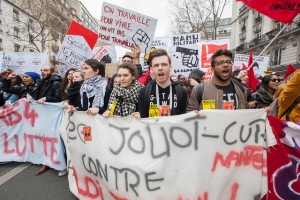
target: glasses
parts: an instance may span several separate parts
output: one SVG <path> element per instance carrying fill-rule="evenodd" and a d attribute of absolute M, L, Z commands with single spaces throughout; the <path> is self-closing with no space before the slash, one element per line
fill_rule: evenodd
<path fill-rule="evenodd" d="M 228 65 L 232 65 L 233 63 L 233 61 L 232 60 L 228 60 L 224 61 L 226 60 L 222 60 L 220 61 L 216 61 L 215 64 L 217 66 L 224 65 L 226 63 Z"/>
<path fill-rule="evenodd" d="M 274 79 L 276 78 L 270 80 L 273 82 L 277 82 L 275 81 L 280 82 L 283 80 L 279 79 Z"/>

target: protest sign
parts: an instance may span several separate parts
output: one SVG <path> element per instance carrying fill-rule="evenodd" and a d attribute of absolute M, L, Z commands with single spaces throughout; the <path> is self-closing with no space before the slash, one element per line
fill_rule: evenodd
<path fill-rule="evenodd" d="M 97 41 L 97 34 L 75 21 L 72 21 L 57 55 L 56 59 L 61 62 L 65 64 L 68 68 L 73 68 L 80 69 L 80 67 L 84 62 L 88 58 L 90 57 L 92 50 L 95 45 Z"/>
<path fill-rule="evenodd" d="M 200 70 L 204 71 L 205 73 L 205 80 L 208 80 L 212 78 L 213 74 L 212 75 L 211 64 L 211 58 L 214 53 L 219 49 L 230 49 L 230 43 L 228 39 L 224 39 L 222 40 L 210 40 L 202 41 L 198 43 L 199 47 L 199 56 L 201 60 L 200 61 Z"/>
<path fill-rule="evenodd" d="M 56 65 L 57 71 L 61 77 L 64 77 L 68 69 L 67 69 L 66 65 Z"/>
<path fill-rule="evenodd" d="M 41 67 L 47 65 L 47 55 L 46 53 L 30 52 L 11 52 L 6 55 L 11 57 L 11 63 L 9 66 L 9 68 L 13 70 L 15 74 L 22 75 L 24 72 L 29 71 L 35 72 L 39 74 L 40 74 Z"/>
<path fill-rule="evenodd" d="M 199 62 L 198 47 L 197 43 L 200 42 L 201 37 L 199 33 L 194 33 L 192 34 L 186 34 L 173 36 L 171 39 L 171 52 L 170 52 L 172 63 L 172 74 L 178 76 L 176 75 L 182 74 L 180 75 L 188 76 L 191 71 L 199 69 Z"/>
<path fill-rule="evenodd" d="M 11 56 L 10 56 L 6 54 L 4 53 L 6 52 L 2 52 L 3 54 L 2 67 L 1 71 L 6 70 L 4 69 L 8 69 L 11 64 Z M 1 64 L 1 59 L 0 62 Z M 0 55 L 1 57 L 1 53 Z"/>
<path fill-rule="evenodd" d="M 264 76 L 269 75 L 273 73 L 273 71 L 264 71 Z"/>
<path fill-rule="evenodd" d="M 108 63 L 107 65 L 106 63 L 105 71 L 105 75 L 109 77 L 112 77 L 116 72 L 117 74 L 119 64 L 117 63 Z"/>
<path fill-rule="evenodd" d="M 46 165 L 57 170 L 62 170 L 66 168 L 63 148 L 58 130 L 61 119 L 63 109 L 61 104 L 55 103 L 45 103 L 41 105 L 34 103 L 28 103 L 25 99 L 21 99 L 10 107 L 6 108 L 2 107 L 0 109 L 0 135 L 1 139 L 0 146 L 1 151 L 0 158 L 0 162 L 10 161 L 23 162 L 29 162 Z"/>
<path fill-rule="evenodd" d="M 267 122 L 265 111 L 261 110 L 217 110 L 201 111 L 200 118 L 195 117 L 195 113 L 189 113 L 184 115 L 138 120 L 132 116 L 124 118 L 118 117 L 103 118 L 102 116 L 90 116 L 83 112 L 76 112 L 71 115 L 65 112 L 60 129 L 61 133 L 68 142 L 67 146 L 70 157 L 69 178 L 70 190 L 80 199 L 208 199 L 212 200 L 221 199 L 258 199 L 267 192 L 266 159 L 263 153 L 263 145 L 274 145 L 276 141 Z M 83 131 L 86 126 L 91 126 L 91 141 L 85 141 Z"/>
<path fill-rule="evenodd" d="M 101 12 L 99 36 L 99 41 L 102 42 L 120 46 L 127 48 L 132 48 L 134 45 L 139 44 L 141 48 L 141 52 L 145 54 L 149 53 L 153 38 L 157 22 L 157 19 L 120 7 L 109 3 L 103 2 Z"/>
<path fill-rule="evenodd" d="M 113 63 L 117 62 L 117 57 L 116 50 L 114 45 L 110 45 L 106 46 L 94 47 L 93 52 L 92 50 L 91 58 L 95 59 L 99 61 L 101 61 L 105 63 Z"/>
<path fill-rule="evenodd" d="M 269 61 L 269 57 L 263 56 L 253 56 L 253 63 L 254 61 L 253 67 L 254 73 L 257 78 L 260 79 L 264 76 L 264 71 L 267 71 L 267 69 Z M 243 54 L 235 54 L 234 61 L 234 65 L 233 70 L 242 69 L 243 67 L 243 65 L 248 66 L 249 55 Z"/>

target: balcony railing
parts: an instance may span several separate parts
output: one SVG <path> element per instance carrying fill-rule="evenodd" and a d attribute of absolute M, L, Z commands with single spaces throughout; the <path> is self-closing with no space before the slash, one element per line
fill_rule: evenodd
<path fill-rule="evenodd" d="M 240 14 L 245 11 L 248 7 L 245 5 L 243 5 L 239 10 L 239 14 Z"/>
<path fill-rule="evenodd" d="M 280 30 L 280 29 L 275 28 L 277 29 L 275 29 L 264 34 L 259 37 L 257 37 L 246 43 L 240 45 L 235 49 L 232 50 L 235 51 L 238 53 L 245 50 L 249 48 L 251 48 L 257 45 L 262 44 L 274 38 Z M 282 34 L 288 33 L 296 29 L 300 29 L 300 17 L 298 17 L 298 18 L 294 20 L 294 22 L 286 27 L 281 34 L 284 35 Z"/>

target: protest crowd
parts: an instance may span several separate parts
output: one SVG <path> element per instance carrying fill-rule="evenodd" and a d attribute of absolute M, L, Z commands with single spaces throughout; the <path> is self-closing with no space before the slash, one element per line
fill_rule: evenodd
<path fill-rule="evenodd" d="M 145 58 L 146 62 L 141 64 L 140 58 L 145 48 L 138 44 L 133 44 L 131 48 L 131 54 L 125 54 L 120 61 L 114 74 L 109 77 L 106 73 L 108 64 L 90 56 L 82 62 L 78 68 L 70 65 L 62 75 L 56 66 L 45 65 L 40 68 L 40 74 L 32 70 L 19 74 L 8 67 L 0 72 L 0 120 L 5 121 L 5 116 L 14 111 L 14 105 L 21 101 L 41 107 L 54 104 L 71 118 L 77 113 L 83 113 L 87 116 L 95 118 L 101 116 L 102 121 L 118 118 L 126 120 L 130 118 L 129 128 L 135 126 L 134 121 L 143 122 L 144 118 L 155 119 L 165 119 L 170 116 L 181 116 L 189 114 L 194 117 L 185 119 L 185 121 L 195 120 L 195 131 L 203 118 L 202 111 L 213 110 L 239 110 L 251 113 L 263 111 L 264 119 L 254 119 L 260 122 L 273 116 L 284 123 L 280 128 L 291 122 L 300 123 L 300 69 L 292 68 L 283 76 L 275 72 L 264 76 L 255 72 L 259 68 L 250 51 L 248 66 L 239 66 L 239 69 L 234 70 L 234 56 L 232 51 L 225 45 L 214 50 L 209 61 L 210 70 L 205 71 L 198 67 L 198 50 L 196 63 L 187 63 L 186 58 L 192 58 L 196 51 L 188 50 L 189 55 L 183 52 L 188 49 L 176 46 L 176 51 L 185 55 L 181 60 L 174 61 L 168 51 L 162 48 L 152 48 Z M 58 170 L 58 176 L 63 176 L 69 173 L 68 142 L 62 134 L 58 149 L 64 149 L 64 170 Z M 17 140 L 18 136 L 9 136 L 10 133 L 3 133 L 4 140 L 3 145 L 6 152 L 22 154 L 19 150 L 9 149 L 8 140 L 12 141 Z M 90 126 L 84 126 L 79 132 L 84 136 L 84 141 L 92 141 L 90 136 L 92 131 Z M 140 37 L 145 41 L 150 41 L 146 33 L 139 29 L 132 38 L 136 41 L 141 41 Z M 181 148 L 184 144 L 178 144 L 173 137 L 173 130 L 181 130 L 185 129 L 179 123 L 171 132 L 169 137 L 173 143 Z M 185 66 L 190 65 L 182 75 L 173 67 L 182 64 Z M 41 175 L 51 167 L 44 163 L 35 175 Z M 244 124 L 240 130 L 240 140 L 243 144 L 249 139 L 252 129 L 249 127 L 249 135 L 247 139 L 242 138 Z M 125 143 L 125 135 L 122 145 L 117 153 L 110 148 L 110 152 L 117 155 L 125 145 L 131 146 L 131 142 Z M 232 157 L 228 156 L 221 164 L 229 168 Z M 255 134 L 255 141 L 258 147 L 259 131 L 265 132 L 257 127 Z M 135 132 L 132 137 L 138 137 L 143 140 L 143 132 Z M 86 195 L 77 184 L 79 195 Z M 224 135 L 226 145 L 235 144 L 226 141 L 227 128 Z M 51 161 L 56 162 L 53 158 L 56 150 L 51 151 Z M 73 171 L 76 183 L 78 178 L 74 166 Z M 152 122 L 146 125 L 151 139 L 150 127 Z M 2 165 L 14 160 L 0 160 Z M 242 163 L 242 158 L 238 159 L 235 166 Z M 24 106 L 25 118 L 29 108 Z M 258 162 L 265 164 L 262 160 L 254 160 L 252 164 Z M 168 138 L 164 128 L 162 128 L 163 135 Z M 65 56 L 65 63 L 69 62 L 69 57 Z M 82 160 L 90 154 L 86 153 L 82 156 Z M 261 144 L 259 151 L 262 155 L 263 149 Z M 89 164 L 91 169 L 92 158 L 89 158 Z M 234 184 L 232 188 L 237 190 L 238 186 Z M 34 125 L 34 120 L 26 120 Z M 68 125 L 66 131 L 73 129 Z M 294 145 L 292 138 L 288 143 Z M 295 145 L 294 149 L 299 150 L 299 146 Z M 114 124 L 108 126 L 117 129 Z M 99 160 L 95 161 L 99 169 Z M 102 189 L 96 189 L 100 195 Z M 32 136 L 25 135 L 25 140 Z M 138 196 L 133 186 L 132 191 Z M 256 147 L 244 145 L 251 149 Z M 95 43 L 99 36 L 95 35 Z M 85 170 L 92 174 L 93 170 Z M 116 173 L 117 169 L 110 167 Z M 33 110 L 29 115 L 34 116 Z M 215 162 L 212 171 L 215 171 Z M 123 41 L 118 40 L 118 45 Z M 94 46 L 90 46 L 90 52 Z M 199 148 L 195 143 L 195 149 Z M 117 159 L 111 156 L 111 160 Z M 35 138 L 42 140 L 39 136 Z M 299 172 L 297 167 L 297 178 Z M 152 140 L 151 145 L 155 146 Z"/>

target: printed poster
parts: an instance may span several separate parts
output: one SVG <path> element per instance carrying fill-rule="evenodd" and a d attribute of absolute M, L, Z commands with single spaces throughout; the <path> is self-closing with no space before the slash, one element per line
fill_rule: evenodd
<path fill-rule="evenodd" d="M 110 45 L 106 46 L 94 47 L 91 56 L 92 54 L 91 58 L 98 59 L 96 60 L 101 61 L 105 63 L 115 63 L 117 62 L 117 58 L 116 49 L 114 45 Z"/>

